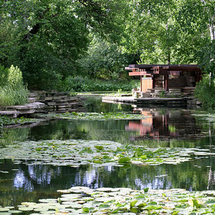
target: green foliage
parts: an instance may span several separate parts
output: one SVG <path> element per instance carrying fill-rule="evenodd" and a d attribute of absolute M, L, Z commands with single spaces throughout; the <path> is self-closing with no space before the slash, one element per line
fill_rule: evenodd
<path fill-rule="evenodd" d="M 34 123 L 40 121 L 36 119 L 27 118 L 23 117 L 23 116 L 19 118 L 12 118 L 5 116 L 0 116 L 0 125 L 4 126 L 5 125 L 10 125 L 25 124 Z"/>
<path fill-rule="evenodd" d="M 179 0 L 180 1 L 170 0 L 164 1 L 154 0 L 150 1 L 146 0 L 137 0 L 129 2 L 130 14 L 129 19 L 126 19 L 126 36 L 122 38 L 123 47 L 125 52 L 133 53 L 137 52 L 141 52 L 141 63 L 150 64 L 168 63 L 175 64 L 180 64 L 197 63 L 197 54 L 200 49 L 202 54 L 203 52 L 202 47 L 205 47 L 205 43 L 210 40 L 210 27 L 213 27 L 214 19 L 214 9 L 215 5 L 214 2 L 194 0 L 185 1 Z"/>
<path fill-rule="evenodd" d="M 0 64 L 0 86 L 4 86 L 5 84 L 6 83 L 7 83 L 8 76 L 8 72 L 9 72 L 8 68 L 6 68 Z"/>
<path fill-rule="evenodd" d="M 80 92 L 99 91 L 117 91 L 121 89 L 123 91 L 131 91 L 133 87 L 134 84 L 136 84 L 136 82 L 128 81 L 116 81 L 96 80 L 90 79 L 87 77 L 84 78 L 80 76 L 72 77 L 73 76 L 68 76 L 65 80 L 62 85 L 62 89 L 63 91 Z"/>
<path fill-rule="evenodd" d="M 115 80 L 124 79 L 128 77 L 123 67 L 137 62 L 155 64 L 162 63 L 183 64 L 198 63 L 208 72 L 214 73 L 214 27 L 214 13 L 215 3 L 210 1 L 189 0 L 185 1 L 168 0 L 164 1 L 154 0 L 132 0 L 127 1 L 121 0 L 116 1 L 98 0 L 87 1 L 77 0 L 63 0 L 31 1 L 20 0 L 18 1 L 1 1 L 0 6 L 0 63 L 8 68 L 12 64 L 19 67 L 23 73 L 23 79 L 31 89 L 52 89 L 61 90 L 65 85 L 65 89 L 76 91 L 89 91 L 90 85 L 78 82 L 76 86 L 71 79 L 75 78 L 77 75 L 94 79 L 102 79 Z M 107 85 L 103 88 L 112 88 Z M 100 88 L 99 85 L 93 88 Z"/>
<path fill-rule="evenodd" d="M 215 81 L 214 79 L 210 80 L 208 75 L 206 76 L 204 76 L 203 80 L 198 83 L 195 92 L 195 97 L 202 103 L 203 107 L 208 109 L 210 108 L 214 108 L 215 106 Z"/>
<path fill-rule="evenodd" d="M 18 67 L 14 67 L 13 64 L 9 69 L 5 68 L 2 65 L 0 68 L 0 84 L 1 82 L 0 89 L 0 105 L 4 106 L 5 105 L 12 105 L 23 104 L 27 102 L 28 98 L 28 91 L 24 85 L 23 86 L 23 82 L 22 73 Z"/>
<path fill-rule="evenodd" d="M 124 7 L 124 2 L 120 0 L 116 2 L 103 0 L 85 1 L 68 1 L 70 0 L 54 1 L 50 0 L 44 1 L 29 1 L 21 0 L 10 2 L 1 2 L 0 17 L 0 63 L 6 66 L 13 64 L 19 66 L 23 73 L 24 81 L 28 83 L 29 88 L 34 89 L 56 89 L 61 81 L 70 74 L 74 75 L 81 72 L 76 62 L 87 49 L 89 42 L 89 32 L 96 32 L 101 36 L 111 40 L 118 40 L 122 17 L 117 14 L 120 7 L 122 12 Z"/>
<path fill-rule="evenodd" d="M 117 45 L 118 44 L 108 42 L 102 39 L 95 36 L 94 37 L 91 43 L 85 56 L 79 60 L 78 61 L 80 65 L 81 68 L 82 66 L 82 72 L 86 75 L 91 77 L 92 78 L 100 78 L 116 80 L 121 79 L 128 79 L 128 73 L 124 68 L 129 64 L 136 63 L 137 60 L 139 60 L 139 55 L 135 55 L 123 53 L 122 52 Z"/>
<path fill-rule="evenodd" d="M 118 160 L 119 164 L 131 163 L 131 159 L 128 157 L 122 157 Z"/>
<path fill-rule="evenodd" d="M 204 73 L 211 73 L 212 75 L 213 76 L 215 75 L 215 44 L 215 40 L 211 40 L 213 41 L 205 41 L 205 43 L 203 47 L 198 51 L 197 55 L 196 55 L 200 65 L 204 70 Z M 215 77 L 211 77 L 213 78 Z"/>
<path fill-rule="evenodd" d="M 23 85 L 23 82 L 22 73 L 18 67 L 16 66 L 15 68 L 13 65 L 9 68 L 8 72 L 7 83 L 8 86 L 9 84 L 12 88 L 16 89 L 18 87 Z"/>

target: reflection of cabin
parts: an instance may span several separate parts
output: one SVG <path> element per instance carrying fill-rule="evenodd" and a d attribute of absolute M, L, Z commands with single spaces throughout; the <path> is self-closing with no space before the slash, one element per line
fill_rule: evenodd
<path fill-rule="evenodd" d="M 149 89 L 163 89 L 167 91 L 170 89 L 174 89 L 193 88 L 195 87 L 197 82 L 201 81 L 201 70 L 198 65 L 157 65 L 133 64 L 125 68 L 126 70 L 130 70 L 133 72 L 129 72 L 129 76 L 140 76 L 141 84 L 141 92 L 145 92 Z"/>
<path fill-rule="evenodd" d="M 126 130 L 137 131 L 139 131 L 140 136 L 146 136 L 149 138 L 151 138 L 159 140 L 160 138 L 163 139 L 171 137 L 175 137 L 179 135 L 174 131 L 170 131 L 168 121 L 169 123 L 169 114 L 164 115 L 156 114 L 155 114 L 150 111 L 141 111 L 141 114 L 145 116 L 147 118 L 137 121 L 129 121 L 129 124 L 130 125 L 126 126 Z"/>
<path fill-rule="evenodd" d="M 183 139 L 183 138 L 187 139 L 191 138 L 192 139 L 199 138 L 200 136 L 201 128 L 196 124 L 196 120 L 189 112 L 183 111 L 168 111 L 162 114 L 156 111 L 148 110 L 141 108 L 133 110 L 140 113 L 145 117 L 141 120 L 129 121 L 129 124 L 125 128 L 126 130 L 135 131 L 139 131 L 139 136 L 134 137 L 134 139 L 144 138 L 148 138 L 157 140 L 173 138 L 176 139 Z"/>

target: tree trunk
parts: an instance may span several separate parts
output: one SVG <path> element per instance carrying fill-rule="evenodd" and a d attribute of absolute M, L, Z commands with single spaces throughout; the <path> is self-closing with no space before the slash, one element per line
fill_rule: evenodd
<path fill-rule="evenodd" d="M 215 35 L 214 22 L 212 21 L 209 26 L 210 32 L 211 41 L 213 41 L 215 39 Z"/>

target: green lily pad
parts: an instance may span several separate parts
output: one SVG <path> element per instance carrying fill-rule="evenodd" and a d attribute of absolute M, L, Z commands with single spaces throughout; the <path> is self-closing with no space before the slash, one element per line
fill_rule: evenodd
<path fill-rule="evenodd" d="M 128 157 L 122 157 L 118 160 L 119 164 L 130 163 L 131 163 L 131 159 Z"/>
<path fill-rule="evenodd" d="M 0 212 L 8 212 L 10 210 L 7 208 L 0 208 Z"/>
<path fill-rule="evenodd" d="M 113 141 L 99 141 L 77 140 L 48 140 L 46 141 L 34 141 L 16 142 L 13 146 L 2 148 L 0 151 L 0 157 L 3 158 L 12 159 L 16 162 L 20 163 L 24 162 L 29 165 L 43 164 L 57 166 L 69 166 L 78 167 L 84 164 L 93 164 L 96 166 L 112 165 L 117 166 L 136 165 L 151 165 L 172 164 L 176 165 L 180 163 L 194 159 L 193 154 L 200 158 L 215 154 L 208 151 L 201 151 L 201 149 L 173 148 L 175 149 L 167 148 L 143 148 L 142 146 L 134 145 L 129 145 L 129 147 Z M 35 159 L 35 163 L 31 161 Z"/>
<path fill-rule="evenodd" d="M 199 214 L 214 213 L 213 195 L 215 191 L 190 192 L 183 189 L 159 190 L 149 190 L 146 192 L 139 190 L 133 190 L 129 188 L 108 188 L 90 189 L 92 192 L 88 198 L 91 201 L 86 201 L 87 197 L 76 193 L 68 193 L 81 188 L 84 194 L 90 188 L 84 187 L 71 187 L 73 188 L 59 192 L 63 192 L 60 199 L 64 199 L 67 200 L 56 204 L 54 199 L 41 200 L 40 203 L 23 203 L 19 208 L 25 207 L 28 208 L 34 208 L 34 213 L 37 211 L 43 214 L 81 214 L 85 213 L 96 214 L 132 214 L 136 213 L 143 214 L 191 214 L 195 209 L 195 213 Z M 10 212 L 2 212 L 4 213 L 11 213 Z"/>

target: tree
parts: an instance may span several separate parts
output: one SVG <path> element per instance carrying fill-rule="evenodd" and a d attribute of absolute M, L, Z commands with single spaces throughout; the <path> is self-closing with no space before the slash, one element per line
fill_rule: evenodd
<path fill-rule="evenodd" d="M 132 52 L 137 50 L 142 52 L 140 63 L 149 63 L 154 64 L 163 63 L 180 64 L 197 63 L 197 55 L 202 47 L 209 38 L 208 31 L 211 21 L 212 12 L 210 12 L 210 17 L 208 11 L 212 11 L 212 3 L 210 4 L 210 8 L 206 9 L 206 5 L 200 0 L 188 0 L 184 1 L 180 0 L 169 0 L 165 1 L 159 0 L 135 0 L 129 2 L 132 9 L 130 12 L 130 18 L 126 21 L 127 29 L 127 37 L 124 37 L 124 46 L 126 51 Z"/>
<path fill-rule="evenodd" d="M 82 68 L 83 75 L 88 76 L 92 78 L 98 78 L 118 80 L 120 77 L 123 78 L 127 77 L 128 75 L 124 68 L 129 64 L 134 63 L 139 59 L 139 55 L 137 54 L 132 54 L 122 53 L 117 44 L 112 42 L 108 42 L 103 39 L 102 38 L 95 35 L 94 35 L 87 52 L 85 56 L 79 60 L 78 61 L 80 65 L 83 69 Z"/>
<path fill-rule="evenodd" d="M 24 80 L 28 83 L 31 88 L 51 88 L 59 82 L 59 80 L 64 79 L 69 73 L 77 74 L 78 70 L 76 65 L 76 61 L 87 49 L 89 41 L 88 32 L 97 32 L 107 39 L 113 40 L 117 40 L 117 32 L 120 28 L 120 17 L 118 16 L 117 9 L 124 6 L 122 2 L 109 1 L 103 0 L 76 0 L 72 1 L 66 0 L 49 0 L 45 1 L 35 0 L 26 1 L 22 0 L 16 1 L 4 1 L 2 4 L 0 23 L 0 29 L 4 29 L 0 34 L 0 38 L 3 49 L 0 53 L 0 62 L 8 67 L 12 63 L 19 66 L 23 72 Z M 7 40 L 3 41 L 6 36 Z M 11 33 L 11 37 L 7 37 Z M 49 80 L 48 85 L 46 80 Z M 13 47 L 12 51 L 9 50 Z"/>
<path fill-rule="evenodd" d="M 127 38 L 124 38 L 124 43 L 127 51 L 133 52 L 140 51 L 142 52 L 141 59 L 141 63 L 170 63 L 171 60 L 174 60 L 172 53 L 176 43 L 177 43 L 177 37 L 176 30 L 175 21 L 174 17 L 177 10 L 174 0 L 161 1 L 159 0 L 147 1 L 149 0 L 136 0 L 129 3 L 132 8 L 130 12 L 130 19 L 127 20 Z"/>

